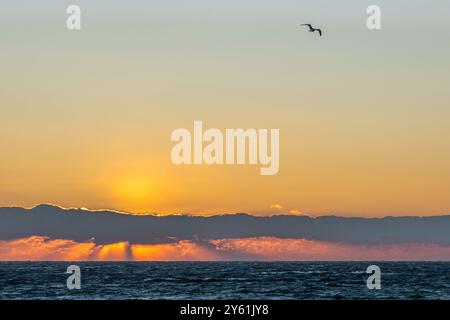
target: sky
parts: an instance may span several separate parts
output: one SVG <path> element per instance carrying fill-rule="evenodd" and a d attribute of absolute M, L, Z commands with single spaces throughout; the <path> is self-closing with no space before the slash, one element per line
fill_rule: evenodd
<path fill-rule="evenodd" d="M 184 213 L 203 214 L 230 212 L 248 212 L 259 215 L 287 212 L 312 215 L 336 214 L 352 216 L 433 215 L 450 213 L 450 90 L 450 42 L 446 40 L 450 26 L 448 1 L 266 1 L 262 0 L 126 1 L 9 1 L 1 0 L 0 20 L 0 53 L 0 206 L 33 206 L 40 203 L 53 203 L 66 207 L 108 208 L 128 212 Z M 201 120 L 207 128 L 280 128 L 280 170 L 276 176 L 260 176 L 258 166 L 175 166 L 170 159 L 172 130 L 192 127 L 194 120 Z M 82 31 L 68 31 L 65 26 L 65 7 L 75 2 L 82 11 Z M 366 27 L 366 7 L 375 3 L 382 9 L 382 30 L 370 32 Z M 324 36 L 320 38 L 299 27 L 299 23 L 312 23 L 322 28 Z"/>

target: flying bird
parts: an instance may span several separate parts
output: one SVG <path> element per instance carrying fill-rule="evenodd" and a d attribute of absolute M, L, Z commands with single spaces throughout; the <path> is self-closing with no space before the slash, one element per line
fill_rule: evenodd
<path fill-rule="evenodd" d="M 311 24 L 301 24 L 301 26 L 308 26 L 309 28 L 309 32 L 313 32 L 317 31 L 321 37 L 322 35 L 322 30 L 318 28 L 313 28 Z"/>

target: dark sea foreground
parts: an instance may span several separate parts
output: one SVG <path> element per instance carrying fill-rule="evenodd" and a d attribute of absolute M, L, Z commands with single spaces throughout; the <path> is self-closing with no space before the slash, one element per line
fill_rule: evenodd
<path fill-rule="evenodd" d="M 450 263 L 444 262 L 372 262 L 197 262 L 23 262 L 0 262 L 0 299 L 450 299 Z M 81 290 L 68 290 L 66 284 L 67 276 L 66 269 L 71 263 L 81 267 Z M 381 267 L 381 290 L 369 290 L 366 285 L 367 277 L 366 268 L 373 263 Z"/>

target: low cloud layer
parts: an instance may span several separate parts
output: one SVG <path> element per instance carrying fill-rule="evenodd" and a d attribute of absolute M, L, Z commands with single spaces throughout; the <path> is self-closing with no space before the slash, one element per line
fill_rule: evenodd
<path fill-rule="evenodd" d="M 214 252 L 195 243 L 190 241 L 180 241 L 176 243 L 145 245 L 131 245 L 127 242 L 121 242 L 101 245 L 97 244 L 93 241 L 83 242 L 79 243 L 71 240 L 57 239 L 51 239 L 47 237 L 36 236 L 25 238 L 6 241 L 0 241 L 0 261 L 23 261 L 27 260 L 38 261 L 175 261 L 192 260 L 196 261 L 209 260 L 219 260 L 219 255 L 215 255 Z"/>
<path fill-rule="evenodd" d="M 92 211 L 76 209 L 66 210 L 55 206 L 41 205 L 32 209 L 16 208 L 0 208 L 0 240 L 10 240 L 40 236 L 52 239 L 65 239 L 80 243 L 88 243 L 93 238 L 98 246 L 124 242 L 132 244 L 175 244 L 181 241 L 199 242 L 214 239 L 234 239 L 272 237 L 282 239 L 298 239 L 354 245 L 390 245 L 410 243 L 450 246 L 450 216 L 420 217 L 350 218 L 333 216 L 312 218 L 304 215 L 279 215 L 268 217 L 258 217 L 245 214 L 238 214 L 206 217 L 178 216 L 140 216 L 124 214 L 108 211 Z"/>
<path fill-rule="evenodd" d="M 0 261 L 20 261 L 27 260 L 50 261 L 60 260 L 69 261 L 193 261 L 238 260 L 390 260 L 450 260 L 450 216 L 424 217 L 389 217 L 377 219 L 337 217 L 333 216 L 313 218 L 300 215 L 280 215 L 269 217 L 257 217 L 245 214 L 240 214 L 205 217 L 179 216 L 138 216 L 106 211 L 93 211 L 77 209 L 63 209 L 57 206 L 41 205 L 31 209 L 12 207 L 0 208 Z"/>
<path fill-rule="evenodd" d="M 238 260 L 261 260 L 268 261 L 272 260 L 295 261 L 347 261 L 356 260 L 367 261 L 380 260 L 384 261 L 397 260 L 411 261 L 416 260 L 450 260 L 450 246 L 443 246 L 431 244 L 420 244 L 372 245 L 367 246 L 333 243 L 300 239 L 282 239 L 271 237 L 209 240 L 204 242 L 180 241 L 173 243 L 145 245 L 122 242 L 103 245 L 97 244 L 93 241 L 79 243 L 71 240 L 53 239 L 40 236 L 34 236 L 26 238 L 0 242 L 0 261 L 22 261 L 26 260 L 37 261 L 215 261 Z"/>

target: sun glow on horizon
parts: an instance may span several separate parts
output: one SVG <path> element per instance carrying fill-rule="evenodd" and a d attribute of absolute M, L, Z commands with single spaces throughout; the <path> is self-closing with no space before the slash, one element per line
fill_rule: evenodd
<path fill-rule="evenodd" d="M 119 195 L 127 199 L 134 201 L 141 201 L 151 196 L 154 189 L 154 184 L 148 179 L 144 177 L 127 177 L 121 181 L 117 189 Z"/>
<path fill-rule="evenodd" d="M 116 207 L 123 211 L 136 214 L 153 213 L 157 211 L 155 209 L 156 205 L 163 197 L 164 188 L 162 179 L 154 177 L 147 173 L 130 173 L 106 182 L 112 185 L 111 192 Z"/>

